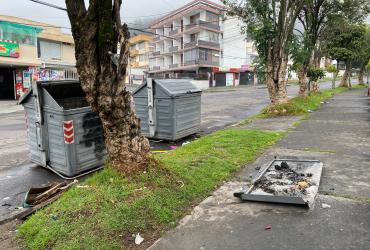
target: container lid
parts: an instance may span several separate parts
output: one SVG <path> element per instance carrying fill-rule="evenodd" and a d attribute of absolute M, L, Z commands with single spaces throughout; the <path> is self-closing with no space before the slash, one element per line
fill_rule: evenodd
<path fill-rule="evenodd" d="M 152 79 L 155 83 L 157 88 L 161 88 L 168 96 L 173 97 L 202 92 L 202 90 L 198 88 L 193 84 L 192 85 L 191 80 L 187 79 Z M 147 83 L 145 82 L 133 92 L 133 95 L 140 91 L 143 87 L 146 87 Z"/>
<path fill-rule="evenodd" d="M 83 97 L 85 96 L 80 86 L 80 84 L 78 80 L 60 80 L 56 81 L 38 81 L 37 84 L 39 87 L 44 88 L 49 92 L 54 99 L 60 99 L 72 97 Z M 33 91 L 32 87 L 19 99 L 18 104 L 22 104 L 32 95 Z"/>

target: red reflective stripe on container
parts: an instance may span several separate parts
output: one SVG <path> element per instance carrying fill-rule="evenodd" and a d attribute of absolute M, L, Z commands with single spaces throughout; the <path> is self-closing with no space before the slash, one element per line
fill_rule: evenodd
<path fill-rule="evenodd" d="M 66 130 L 67 129 L 73 128 L 73 121 L 65 121 L 63 122 L 63 126 Z"/>
<path fill-rule="evenodd" d="M 73 144 L 74 142 L 74 133 L 73 122 L 72 120 L 70 121 L 65 121 L 63 122 L 64 140 L 66 144 Z"/>
<path fill-rule="evenodd" d="M 74 144 L 74 137 L 73 136 L 69 138 L 68 137 L 64 137 L 64 140 L 66 144 Z"/>

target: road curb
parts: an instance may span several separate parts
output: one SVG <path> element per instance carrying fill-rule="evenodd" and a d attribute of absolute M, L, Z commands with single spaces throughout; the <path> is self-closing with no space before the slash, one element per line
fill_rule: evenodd
<path fill-rule="evenodd" d="M 0 217 L 0 225 L 2 225 L 17 219 L 21 218 L 24 214 L 28 213 L 31 209 L 32 208 L 19 208 L 21 209 L 17 209 L 17 211 L 15 211 L 7 215 L 3 216 Z"/>
<path fill-rule="evenodd" d="M 21 208 L 16 209 L 10 213 L 0 216 L 0 225 L 2 225 L 14 220 L 22 217 L 22 216 L 30 211 L 30 208 L 25 208 L 19 207 Z M 23 164 L 15 167 L 36 167 L 39 165 L 32 163 L 26 163 L 28 164 Z M 7 168 L 6 170 L 7 170 L 11 168 Z"/>

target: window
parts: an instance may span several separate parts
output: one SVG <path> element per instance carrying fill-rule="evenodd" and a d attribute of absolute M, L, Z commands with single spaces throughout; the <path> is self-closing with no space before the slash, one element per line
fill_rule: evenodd
<path fill-rule="evenodd" d="M 199 60 L 202 61 L 208 61 L 208 49 L 204 49 L 200 48 L 199 51 Z"/>
<path fill-rule="evenodd" d="M 190 24 L 198 24 L 200 19 L 200 13 L 197 14 L 192 16 L 190 16 Z"/>
<path fill-rule="evenodd" d="M 207 32 L 208 40 L 209 41 L 215 42 L 219 42 L 219 33 L 213 32 Z"/>
<path fill-rule="evenodd" d="M 61 44 L 60 42 L 56 42 L 45 40 L 39 39 L 37 43 L 38 51 L 38 57 L 42 59 L 46 59 L 59 60 L 61 59 Z"/>
<path fill-rule="evenodd" d="M 215 24 L 218 24 L 219 22 L 219 15 L 207 11 L 206 16 L 206 20 L 207 22 L 211 22 Z"/>
<path fill-rule="evenodd" d="M 184 58 L 185 62 L 193 61 L 197 59 L 197 50 L 195 49 L 191 49 L 193 50 L 186 51 L 184 54 Z"/>
<path fill-rule="evenodd" d="M 193 33 L 195 34 L 191 34 L 190 37 L 190 42 L 194 42 L 198 40 L 199 34 L 200 33 Z"/>

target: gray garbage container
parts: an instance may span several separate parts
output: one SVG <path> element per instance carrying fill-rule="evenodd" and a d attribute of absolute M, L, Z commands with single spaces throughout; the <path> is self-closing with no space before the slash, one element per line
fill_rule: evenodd
<path fill-rule="evenodd" d="M 148 78 L 144 83 L 133 92 L 136 113 L 140 120 L 142 134 L 150 138 L 157 139 L 174 141 L 199 132 L 201 120 L 201 95 L 202 91 L 192 84 L 190 79 L 154 79 Z"/>
<path fill-rule="evenodd" d="M 31 161 L 42 166 L 50 168 L 67 177 L 75 176 L 83 172 L 97 168 L 103 165 L 107 154 L 105 146 L 103 132 L 100 120 L 87 103 L 82 90 L 78 81 L 46 81 L 42 82 L 33 83 L 30 91 L 21 98 L 20 102 L 24 107 L 26 113 L 28 141 Z"/>

